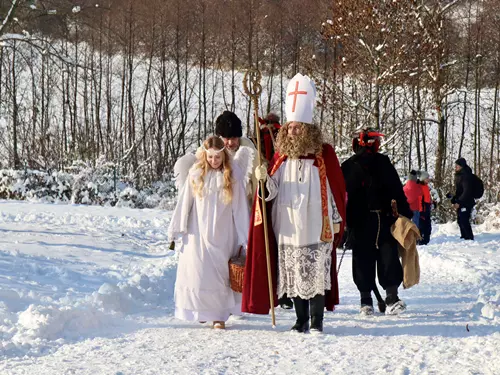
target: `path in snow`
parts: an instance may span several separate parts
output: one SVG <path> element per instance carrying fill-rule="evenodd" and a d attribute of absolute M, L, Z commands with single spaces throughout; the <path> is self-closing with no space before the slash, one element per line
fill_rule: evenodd
<path fill-rule="evenodd" d="M 0 201 L 0 374 L 7 374 L 235 374 L 260 373 L 335 374 L 500 374 L 500 350 L 500 233 L 478 233 L 476 242 L 459 242 L 455 223 L 435 228 L 431 245 L 419 248 L 422 272 L 420 285 L 400 293 L 408 304 L 408 312 L 398 318 L 377 314 L 373 317 L 360 317 L 358 311 L 359 297 L 350 275 L 351 261 L 350 251 L 346 253 L 339 276 L 341 303 L 336 312 L 325 315 L 325 334 L 319 336 L 294 334 L 288 331 L 294 321 L 294 312 L 277 309 L 277 329 L 271 330 L 269 317 L 247 315 L 241 320 L 230 320 L 227 331 L 215 331 L 206 326 L 181 322 L 172 318 L 176 255 L 168 249 L 166 231 L 170 213 L 157 210 L 139 210 L 61 205 L 48 205 Z"/>

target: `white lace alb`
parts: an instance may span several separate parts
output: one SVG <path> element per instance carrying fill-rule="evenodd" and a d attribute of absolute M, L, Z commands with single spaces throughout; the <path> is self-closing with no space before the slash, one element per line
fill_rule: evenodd
<path fill-rule="evenodd" d="M 278 297 L 282 297 L 286 293 L 288 297 L 299 297 L 303 299 L 310 299 L 319 294 L 324 295 L 326 290 L 331 290 L 331 282 L 330 273 L 332 261 L 331 255 L 332 247 L 331 243 L 322 243 L 304 246 L 280 245 L 278 259 L 279 266 L 278 287 Z"/>

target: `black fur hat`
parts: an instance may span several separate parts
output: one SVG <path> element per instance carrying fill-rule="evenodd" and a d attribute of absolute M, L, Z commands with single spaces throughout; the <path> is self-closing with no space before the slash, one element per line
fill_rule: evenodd
<path fill-rule="evenodd" d="M 455 164 L 456 164 L 462 167 L 463 168 L 465 168 L 467 165 L 467 163 L 465 159 L 461 157 L 460 158 L 456 160 Z"/>
<path fill-rule="evenodd" d="M 236 114 L 230 111 L 224 111 L 221 115 L 217 117 L 216 121 L 215 134 L 222 137 L 227 138 L 231 138 L 235 137 L 238 138 L 242 137 L 242 126 L 241 121 Z"/>

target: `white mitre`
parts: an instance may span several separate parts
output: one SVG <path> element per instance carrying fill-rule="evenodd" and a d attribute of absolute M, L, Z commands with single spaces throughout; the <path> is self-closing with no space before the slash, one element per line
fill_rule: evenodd
<path fill-rule="evenodd" d="M 287 87 L 286 100 L 286 118 L 287 122 L 295 121 L 309 124 L 313 124 L 313 114 L 316 98 L 316 89 L 313 81 L 307 76 L 297 73 L 290 81 Z"/>

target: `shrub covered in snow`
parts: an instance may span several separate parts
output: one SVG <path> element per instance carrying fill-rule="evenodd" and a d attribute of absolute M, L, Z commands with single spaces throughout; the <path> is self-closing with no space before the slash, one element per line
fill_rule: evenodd
<path fill-rule="evenodd" d="M 0 198 L 7 199 L 18 199 L 22 200 L 27 199 L 46 201 L 50 202 L 59 201 L 68 201 L 71 196 L 71 189 L 73 178 L 72 176 L 62 172 L 45 172 L 27 169 L 25 170 L 0 170 Z"/>
<path fill-rule="evenodd" d="M 117 194 L 117 187 L 116 166 L 112 163 L 107 162 L 102 158 L 97 160 L 95 167 L 83 162 L 78 162 L 73 164 L 70 169 L 74 175 L 74 179 L 71 199 L 72 203 L 83 204 L 115 205 L 118 199 Z"/>
<path fill-rule="evenodd" d="M 107 162 L 103 159 L 99 159 L 95 166 L 82 162 L 75 163 L 65 172 L 57 171 L 51 172 L 32 170 L 28 169 L 24 170 L 0 169 L 0 199 L 9 199 L 28 200 L 48 202 L 58 202 L 93 205 L 105 205 L 135 208 L 152 208 L 173 209 L 177 192 L 170 174 L 165 181 L 157 181 L 152 184 L 141 189 L 134 186 L 132 179 L 126 176 L 119 176 L 116 166 L 112 163 Z"/>
<path fill-rule="evenodd" d="M 171 210 L 175 208 L 177 192 L 173 179 L 173 176 L 167 174 L 165 181 L 156 181 L 150 186 L 141 191 L 142 195 L 140 201 L 141 206 L 145 208 L 160 208 L 162 209 Z"/>
<path fill-rule="evenodd" d="M 476 218 L 476 221 L 483 226 L 483 230 L 487 232 L 500 230 L 500 204 L 498 203 L 495 204 L 491 203 L 484 203 L 478 207 Z"/>

